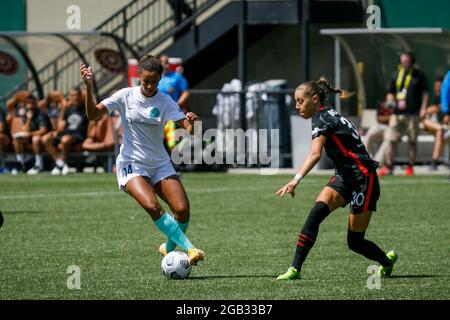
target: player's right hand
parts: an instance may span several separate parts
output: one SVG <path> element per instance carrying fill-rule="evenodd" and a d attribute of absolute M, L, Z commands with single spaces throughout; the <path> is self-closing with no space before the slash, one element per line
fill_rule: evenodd
<path fill-rule="evenodd" d="M 80 69 L 80 73 L 81 77 L 87 86 L 92 84 L 93 75 L 92 70 L 90 66 L 88 68 L 85 64 L 81 64 Z"/>
<path fill-rule="evenodd" d="M 297 180 L 293 179 L 288 183 L 277 191 L 276 194 L 277 195 L 281 197 L 282 197 L 287 193 L 289 193 L 293 199 L 295 195 L 295 187 L 296 187 L 298 183 Z"/>

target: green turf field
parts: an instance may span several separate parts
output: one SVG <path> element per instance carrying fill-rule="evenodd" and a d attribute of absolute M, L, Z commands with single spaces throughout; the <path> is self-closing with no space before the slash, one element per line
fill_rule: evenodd
<path fill-rule="evenodd" d="M 381 279 L 381 289 L 367 289 L 368 266 L 374 263 L 348 250 L 346 243 L 347 209 L 339 209 L 322 224 L 318 240 L 303 268 L 303 280 L 290 282 L 276 282 L 275 277 L 286 270 L 291 261 L 298 233 L 319 190 L 329 179 L 324 176 L 308 176 L 297 189 L 296 198 L 275 198 L 274 193 L 290 176 L 270 176 L 191 173 L 183 175 L 183 181 L 191 201 L 192 217 L 188 234 L 195 245 L 205 250 L 207 260 L 194 268 L 189 279 L 184 281 L 166 280 L 160 273 L 160 256 L 157 250 L 163 238 L 145 212 L 128 196 L 117 189 L 115 178 L 111 175 L 72 175 L 65 177 L 39 176 L 38 177 L 0 175 L 0 209 L 4 212 L 5 223 L 0 232 L 0 299 L 450 299 L 450 184 L 444 176 L 424 177 L 386 177 L 382 179 L 379 211 L 372 219 L 367 236 L 386 250 L 393 248 L 400 254 L 392 279 Z M 68 290 L 67 284 L 69 264 L 79 266 L 81 271 L 81 290 Z"/>

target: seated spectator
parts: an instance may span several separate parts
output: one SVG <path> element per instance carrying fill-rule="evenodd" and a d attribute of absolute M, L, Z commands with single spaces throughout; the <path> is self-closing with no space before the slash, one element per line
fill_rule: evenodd
<path fill-rule="evenodd" d="M 3 152 L 6 147 L 10 144 L 11 140 L 9 132 L 8 124 L 6 120 L 6 112 L 0 106 L 0 169 L 4 167 L 3 158 Z"/>
<path fill-rule="evenodd" d="M 52 91 L 48 93 L 46 98 L 40 101 L 38 105 L 40 110 L 44 112 L 49 116 L 52 126 L 53 130 L 56 131 L 58 127 L 58 123 L 61 123 L 61 118 L 67 105 L 67 101 L 64 96 L 62 92 L 58 91 Z"/>
<path fill-rule="evenodd" d="M 7 112 L 7 116 L 8 122 L 13 114 L 14 113 L 18 114 L 18 110 L 24 110 L 24 105 L 26 100 L 31 93 L 31 92 L 24 90 L 15 93 L 13 97 L 7 101 L 6 106 Z"/>
<path fill-rule="evenodd" d="M 430 167 L 430 171 L 436 171 L 440 162 L 439 160 L 443 150 L 444 144 L 444 140 L 449 137 L 449 133 L 447 129 L 445 129 L 443 125 L 444 115 L 441 111 L 441 87 L 443 78 L 439 77 L 434 84 L 434 103 L 427 107 L 425 115 L 423 119 L 423 124 L 426 131 L 431 134 L 435 136 L 435 143 L 432 155 L 432 161 Z"/>
<path fill-rule="evenodd" d="M 78 89 L 72 89 L 69 94 L 69 100 L 62 117 L 60 125 L 58 126 L 61 130 L 56 136 L 52 133 L 45 135 L 43 140 L 46 149 L 56 163 L 52 171 L 52 175 L 67 175 L 69 171 L 69 168 L 67 164 L 69 153 L 72 147 L 79 145 L 85 140 L 87 133 L 88 120 L 85 113 L 85 108 L 81 96 L 81 91 Z M 61 151 L 61 156 L 59 155 L 59 151 Z"/>
<path fill-rule="evenodd" d="M 387 106 L 385 102 L 378 103 L 377 114 L 377 124 L 371 127 L 366 134 L 366 147 L 369 153 L 373 159 L 381 164 L 379 165 L 385 165 L 387 153 L 386 152 L 389 145 L 389 141 L 384 141 L 384 136 L 388 126 L 390 116 L 393 112 L 393 109 Z"/>
<path fill-rule="evenodd" d="M 17 171 L 25 171 L 25 162 L 24 153 L 31 148 L 35 157 L 35 165 L 27 172 L 30 174 L 36 174 L 43 169 L 42 140 L 43 136 L 52 130 L 50 120 L 46 113 L 40 111 L 38 107 L 36 98 L 30 93 L 25 99 L 23 105 L 16 109 L 16 113 L 12 117 L 11 124 L 15 119 L 19 119 L 20 126 L 11 130 L 14 149 L 19 166 L 13 173 L 17 173 Z"/>

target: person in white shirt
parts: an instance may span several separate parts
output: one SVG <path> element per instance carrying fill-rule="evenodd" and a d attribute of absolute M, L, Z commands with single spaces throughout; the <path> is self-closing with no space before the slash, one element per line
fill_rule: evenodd
<path fill-rule="evenodd" d="M 159 59 L 150 55 L 145 55 L 139 61 L 140 86 L 123 88 L 101 102 L 96 104 L 92 88 L 93 74 L 91 68 L 83 64 L 80 68 L 80 74 L 87 87 L 86 102 L 86 113 L 89 120 L 95 120 L 106 114 L 116 111 L 120 113 L 123 129 L 123 141 L 116 162 L 116 171 L 119 187 L 130 195 L 148 212 L 158 229 L 169 239 L 159 247 L 159 251 L 164 255 L 174 250 L 177 245 L 188 253 L 190 265 L 196 265 L 199 260 L 203 260 L 205 255 L 203 251 L 194 247 L 185 234 L 188 227 L 190 215 L 188 198 L 181 182 L 175 171 L 163 144 L 164 132 L 164 125 L 169 120 L 173 120 L 192 134 L 193 130 L 193 122 L 199 120 L 196 114 L 189 112 L 184 114 L 178 105 L 167 95 L 157 89 L 163 71 L 163 67 Z M 157 199 L 156 194 L 166 202 L 173 213 L 174 217 L 164 211 Z"/>

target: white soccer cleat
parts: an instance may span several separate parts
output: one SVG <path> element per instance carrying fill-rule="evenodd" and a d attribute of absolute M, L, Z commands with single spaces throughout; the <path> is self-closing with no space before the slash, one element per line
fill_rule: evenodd
<path fill-rule="evenodd" d="M 38 167 L 33 167 L 27 171 L 27 174 L 30 175 L 35 175 L 39 174 L 40 171 Z"/>
<path fill-rule="evenodd" d="M 67 175 L 69 172 L 69 168 L 67 164 L 65 164 L 62 169 L 61 172 L 62 175 Z"/>
<path fill-rule="evenodd" d="M 51 175 L 60 175 L 61 173 L 61 171 L 56 165 L 51 172 Z"/>

